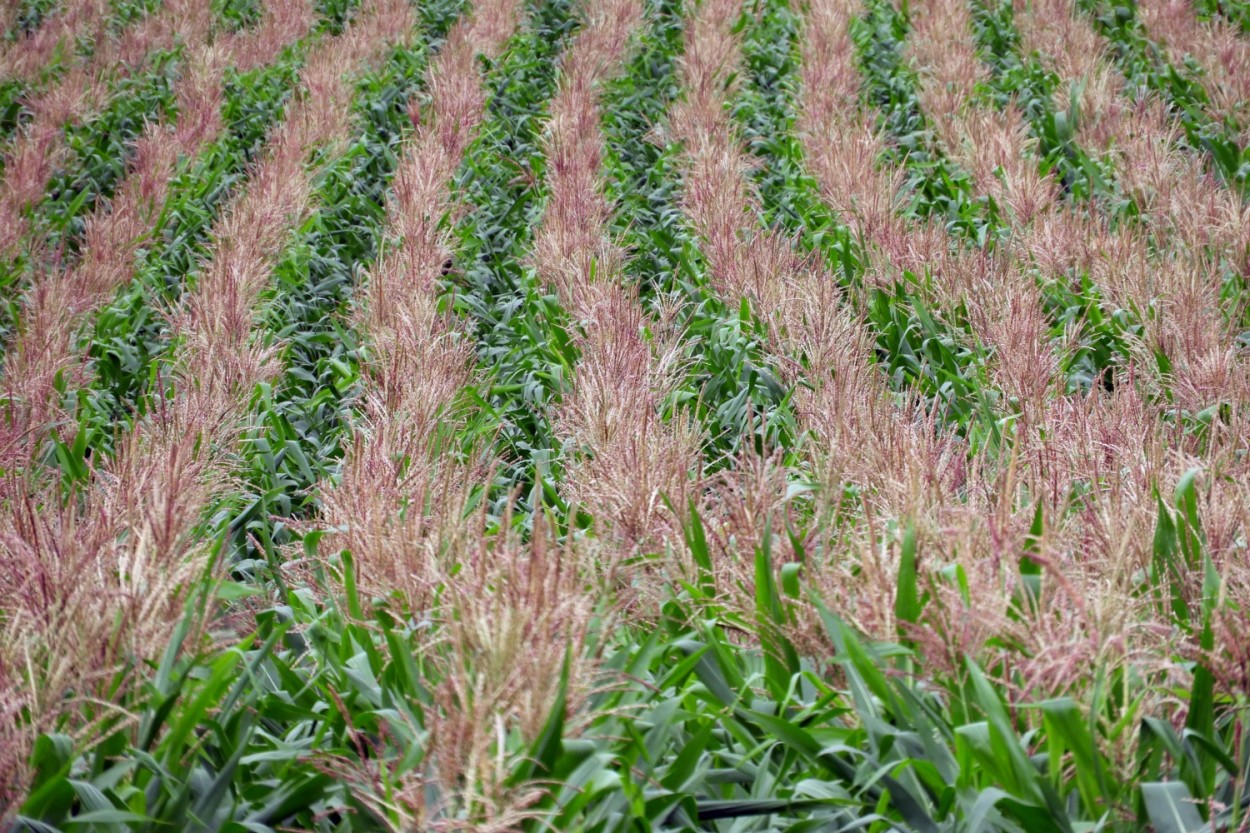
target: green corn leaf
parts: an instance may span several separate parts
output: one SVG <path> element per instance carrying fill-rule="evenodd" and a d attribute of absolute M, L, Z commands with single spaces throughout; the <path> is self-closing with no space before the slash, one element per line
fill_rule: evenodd
<path fill-rule="evenodd" d="M 895 609 L 895 614 L 899 627 L 900 637 L 905 637 L 907 625 L 914 625 L 919 622 L 921 607 L 917 561 L 917 536 L 914 522 L 909 520 L 904 529 L 898 572 Z"/>
<path fill-rule="evenodd" d="M 1044 701 L 1041 705 L 1047 737 L 1052 744 L 1051 762 L 1061 762 L 1065 751 L 1071 754 L 1078 788 L 1088 814 L 1096 816 L 1113 806 L 1117 798 L 1114 781 L 1108 774 L 1108 768 L 1098 745 L 1075 703 L 1067 698 Z M 1060 772 L 1057 768 L 1054 775 L 1059 776 Z"/>
<path fill-rule="evenodd" d="M 1184 784 L 1177 782 L 1154 782 L 1141 785 L 1141 794 L 1148 818 L 1156 833 L 1197 833 L 1207 828 L 1195 804 L 1189 791 Z"/>

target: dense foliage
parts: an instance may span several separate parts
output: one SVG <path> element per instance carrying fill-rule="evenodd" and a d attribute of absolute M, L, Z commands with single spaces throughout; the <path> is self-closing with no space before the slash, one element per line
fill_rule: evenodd
<path fill-rule="evenodd" d="M 1148 29 L 1135 1 L 1058 3 L 1106 57 L 1045 52 L 1044 7 L 996 0 L 524 0 L 436 0 L 411 3 L 415 27 L 362 65 L 341 67 L 353 90 L 344 136 L 311 67 L 322 54 L 369 54 L 356 40 L 402 1 L 319 0 L 314 25 L 292 36 L 273 17 L 297 14 L 286 0 L 212 0 L 212 33 L 152 54 L 71 115 L 45 196 L 22 210 L 30 226 L 0 264 L 0 331 L 5 349 L 0 508 L 0 827 L 17 831 L 416 831 L 1076 833 L 1250 831 L 1250 571 L 1249 102 L 1215 115 L 1219 60 L 1250 53 L 1244 1 L 1181 3 L 1189 24 Z M 91 218 L 108 214 L 149 125 L 176 125 L 190 57 L 268 25 L 286 39 L 258 68 L 221 70 L 221 131 L 177 164 L 121 286 L 105 304 L 76 311 L 72 365 L 50 369 L 54 417 L 26 429 L 36 396 L 8 379 L 41 355 L 40 281 L 81 261 Z M 248 229 L 221 232 L 282 136 L 296 130 L 309 198 L 282 217 L 282 247 L 237 260 L 265 280 L 238 352 L 239 403 L 204 398 L 221 380 L 187 377 L 197 337 L 233 307 L 195 294 L 210 266 L 249 245 Z M 161 4 L 112 2 L 101 29 L 77 32 L 69 1 L 4 3 L 3 55 L 65 27 L 43 70 L 0 77 L 0 143 L 20 142 L 38 102 L 103 38 L 140 30 Z M 408 367 L 370 325 L 371 270 L 395 265 L 447 343 L 448 367 Z M 437 267 L 399 258 L 394 194 L 427 194 Z M 577 228 L 543 228 L 548 208 L 578 183 L 603 197 Z M 47 656 L 54 632 L 87 615 L 81 590 L 111 615 L 67 656 Z M 422 183 L 415 137 L 464 149 L 449 182 Z M 567 248 L 585 297 L 555 286 L 535 248 L 540 231 Z M 551 138 L 571 129 L 560 98 L 594 103 L 596 140 L 571 148 Z M 344 524 L 327 507 L 347 476 L 379 486 Z M 369 456 L 403 426 L 429 433 L 418 451 Z M 1005 148 L 1025 172 L 981 171 L 977 160 Z M 1117 81 L 1085 98 L 1080 58 Z M 414 407 L 411 391 L 442 374 L 458 383 Z M 602 340 L 604 307 L 637 325 Z M 664 460 L 680 460 L 680 490 L 660 488 Z M 846 46 L 835 55 L 804 47 L 817 35 Z M 947 43 L 941 26 L 957 12 L 968 25 Z M 953 90 L 959 112 L 931 112 Z M 576 67 L 601 74 L 579 90 Z"/>

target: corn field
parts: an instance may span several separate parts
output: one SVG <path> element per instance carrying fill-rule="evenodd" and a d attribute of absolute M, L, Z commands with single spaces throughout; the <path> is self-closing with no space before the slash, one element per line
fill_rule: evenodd
<path fill-rule="evenodd" d="M 1247 833 L 1250 818 L 1250 0 L 0 0 L 0 829 L 24 833 L 155 831 L 242 833 L 754 833 Z"/>

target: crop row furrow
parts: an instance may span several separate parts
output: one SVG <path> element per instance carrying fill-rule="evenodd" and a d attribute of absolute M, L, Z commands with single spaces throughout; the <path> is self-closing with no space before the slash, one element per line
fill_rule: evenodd
<path fill-rule="evenodd" d="M 229 509 L 230 560 L 237 571 L 254 573 L 252 559 L 277 559 L 280 548 L 291 541 L 293 523 L 307 522 L 320 503 L 322 490 L 331 490 L 344 456 L 351 448 L 351 410 L 358 397 L 369 395 L 368 379 L 362 379 L 361 354 L 369 345 L 347 317 L 366 271 L 383 254 L 389 195 L 406 138 L 413 127 L 411 103 L 422 88 L 431 51 L 440 48 L 461 11 L 461 2 L 425 3 L 419 7 L 420 33 L 397 44 L 377 70 L 360 80 L 355 89 L 354 131 L 342 154 L 328 163 L 315 180 L 317 207 L 279 263 L 264 322 L 266 337 L 278 350 L 285 369 L 282 377 L 263 389 L 257 408 L 257 426 L 245 443 L 244 463 L 245 487 Z"/>
<path fill-rule="evenodd" d="M 492 70 L 487 83 L 493 91 L 486 117 L 457 177 L 459 199 L 467 209 L 457 222 L 452 294 L 455 308 L 472 322 L 480 364 L 491 371 L 482 398 L 500 428 L 495 453 L 502 466 L 490 491 L 491 511 L 499 517 L 514 498 L 519 498 L 520 519 L 528 519 L 539 501 L 560 501 L 555 486 L 558 476 L 558 447 L 551 426 L 551 404 L 557 399 L 578 356 L 569 331 L 570 319 L 555 296 L 549 294 L 524 259 L 546 199 L 542 133 L 548 100 L 555 93 L 558 74 L 557 59 L 579 22 L 570 1 L 532 4 L 529 25 L 522 38 Z"/>
<path fill-rule="evenodd" d="M 656 356 L 674 347 L 677 377 L 651 379 L 660 386 L 665 432 L 676 456 L 687 459 L 689 443 L 699 442 L 710 469 L 724 467 L 742 440 L 753 433 L 759 442 L 785 434 L 784 415 L 777 412 L 784 392 L 760 351 L 760 322 L 748 309 L 728 307 L 709 286 L 707 271 L 694 231 L 680 208 L 686 173 L 682 147 L 666 124 L 680 94 L 678 70 L 687 41 L 681 3 L 661 3 L 656 7 L 652 33 L 644 37 L 642 48 L 623 82 L 607 85 L 604 96 L 605 171 L 607 192 L 614 209 L 612 233 L 627 255 L 621 272 L 626 285 L 634 285 L 651 315 L 642 323 L 650 329 Z M 684 428 L 689 413 L 697 424 Z"/>
<path fill-rule="evenodd" d="M 792 267 L 789 241 L 762 226 L 761 207 L 748 177 L 746 161 L 729 107 L 744 61 L 740 26 L 748 21 L 741 3 L 685 6 L 684 48 L 679 65 L 680 94 L 669 106 L 663 130 L 672 154 L 666 174 L 674 179 L 681 227 L 666 255 L 672 265 L 651 304 L 660 316 L 660 332 L 679 332 L 686 377 L 669 397 L 669 419 L 696 418 L 703 439 L 706 474 L 733 467 L 735 457 L 791 449 L 797 435 L 780 357 L 771 341 L 765 310 L 776 298 L 772 270 Z"/>
<path fill-rule="evenodd" d="M 401 144 L 386 215 L 386 230 L 394 239 L 393 247 L 383 250 L 364 278 L 359 300 L 352 311 L 353 329 L 361 340 L 360 385 L 354 436 L 346 445 L 338 479 L 324 488 L 319 519 L 333 533 L 325 543 L 351 552 L 359 569 L 360 586 L 379 598 L 398 593 L 412 609 L 421 609 L 430 586 L 428 573 L 418 569 L 422 547 L 437 546 L 448 526 L 455 527 L 474 487 L 457 446 L 466 416 L 456 410 L 473 378 L 474 351 L 460 336 L 442 300 L 444 270 L 454 251 L 446 221 L 462 209 L 453 196 L 453 179 L 486 114 L 487 92 L 478 59 L 495 62 L 518 26 L 520 3 L 494 3 L 455 25 L 427 70 L 427 98 L 413 98 L 414 132 Z"/>
<path fill-rule="evenodd" d="M 612 217 L 619 208 L 605 188 L 602 89 L 624 70 L 633 36 L 643 30 L 645 5 L 635 0 L 593 0 L 585 5 L 585 24 L 565 54 L 559 90 L 552 102 L 544 147 L 548 163 L 548 204 L 536 230 L 531 260 L 539 278 L 553 288 L 572 319 L 579 362 L 552 421 L 565 449 L 562 495 L 570 506 L 571 523 L 586 522 L 576 514 L 586 512 L 603 547 L 604 571 L 616 566 L 608 546 L 619 547 L 621 555 L 655 552 L 680 539 L 680 527 L 669 514 L 664 501 L 683 508 L 701 457 L 697 434 L 684 429 L 684 416 L 662 420 L 665 398 L 677 375 L 676 352 L 657 327 L 650 327 L 637 285 L 625 282 L 626 249 L 612 231 Z M 663 25 L 663 15 L 654 7 L 649 23 Z"/>

